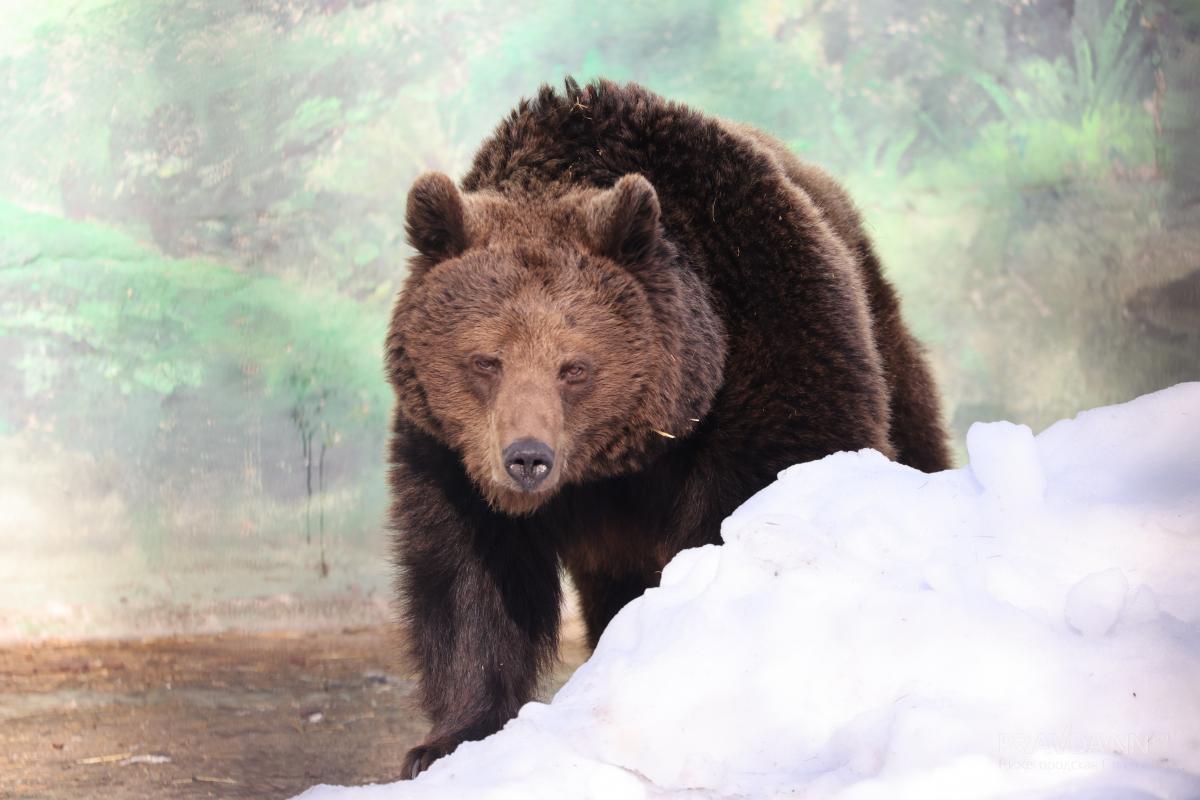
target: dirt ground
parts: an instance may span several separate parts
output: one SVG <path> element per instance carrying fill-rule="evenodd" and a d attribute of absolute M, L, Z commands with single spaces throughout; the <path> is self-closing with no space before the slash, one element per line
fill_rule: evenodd
<path fill-rule="evenodd" d="M 237 634 L 94 643 L 54 643 L 0 648 L 0 798 L 286 798 L 318 783 L 361 784 L 393 780 L 406 749 L 419 741 L 427 728 L 412 699 L 412 675 L 404 673 L 395 630 L 381 627 L 314 633 Z M 546 686 L 547 695 L 561 685 L 585 656 L 578 624 L 566 625 L 559 667 Z"/>

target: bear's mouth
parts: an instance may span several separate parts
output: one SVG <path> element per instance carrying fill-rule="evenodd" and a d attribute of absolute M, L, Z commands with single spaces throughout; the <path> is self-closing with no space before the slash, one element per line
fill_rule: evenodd
<path fill-rule="evenodd" d="M 489 481 L 485 493 L 489 505 L 498 512 L 512 516 L 523 516 L 532 514 L 541 508 L 556 492 L 559 487 L 557 476 L 553 476 L 536 489 L 526 489 L 517 482 L 510 479 L 499 481 Z"/>
<path fill-rule="evenodd" d="M 542 497 L 552 495 L 558 489 L 561 470 L 557 463 L 552 466 L 544 465 L 536 465 L 531 468 L 531 479 L 523 479 L 504 470 L 498 469 L 494 471 L 492 482 L 499 489 L 524 497 Z"/>

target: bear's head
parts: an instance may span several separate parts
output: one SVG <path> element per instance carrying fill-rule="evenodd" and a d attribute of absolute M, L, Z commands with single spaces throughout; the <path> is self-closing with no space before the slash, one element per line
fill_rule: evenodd
<path fill-rule="evenodd" d="M 407 232 L 416 253 L 393 313 L 387 344 L 387 373 L 396 391 L 400 413 L 457 452 L 468 474 L 494 509 L 513 515 L 532 513 L 563 486 L 636 470 L 692 429 L 706 414 L 721 383 L 726 339 L 707 292 L 676 247 L 665 238 L 656 191 L 642 175 L 625 175 L 613 187 L 514 195 L 485 192 L 461 193 L 447 176 L 433 172 L 417 179 L 408 196 Z"/>

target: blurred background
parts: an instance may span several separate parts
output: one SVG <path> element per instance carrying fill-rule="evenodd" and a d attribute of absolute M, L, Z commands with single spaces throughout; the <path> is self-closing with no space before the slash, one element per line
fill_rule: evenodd
<path fill-rule="evenodd" d="M 931 350 L 957 440 L 973 420 L 1011 419 L 1039 429 L 1058 418 L 1200 377 L 1200 1 L 1191 0 L 848 0 L 598 3 L 376 2 L 365 0 L 20 0 L 6 3 L 0 49 L 0 639 L 76 638 L 377 623 L 388 615 L 383 448 L 391 400 L 380 363 L 389 302 L 404 276 L 403 210 L 408 183 L 424 169 L 462 175 L 478 143 L 520 98 L 566 76 L 637 81 L 706 112 L 761 126 L 847 182 L 863 211 L 913 326 Z"/>

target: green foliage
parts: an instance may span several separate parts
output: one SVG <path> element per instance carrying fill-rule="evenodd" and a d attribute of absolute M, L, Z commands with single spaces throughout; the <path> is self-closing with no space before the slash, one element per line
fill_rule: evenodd
<path fill-rule="evenodd" d="M 4 334 L 26 344 L 52 340 L 67 351 L 84 352 L 89 357 L 77 361 L 79 381 L 111 381 L 123 393 L 146 391 L 162 396 L 217 380 L 231 362 L 260 377 L 268 398 L 292 398 L 299 372 L 355 398 L 346 408 L 351 417 L 378 424 L 385 395 L 379 375 L 383 329 L 382 314 L 364 315 L 360 305 L 345 298 L 296 289 L 274 278 L 241 272 L 202 260 L 177 260 L 163 257 L 114 230 L 26 211 L 9 203 L 0 203 L 0 229 L 7 230 L 6 249 L 22 255 L 20 263 L 0 263 L 0 288 L 4 288 Z"/>
<path fill-rule="evenodd" d="M 258 451 L 278 452 L 282 462 L 264 463 L 260 454 L 245 468 L 279 470 L 292 476 L 277 489 L 285 497 L 305 494 L 303 473 L 313 430 L 319 431 L 319 445 L 340 457 L 340 474 L 362 499 L 380 500 L 381 490 L 353 485 L 378 474 L 388 395 L 383 381 L 381 348 L 387 307 L 296 287 L 273 277 L 246 273 L 199 259 L 172 260 L 111 229 L 24 210 L 9 203 L 0 203 L 0 230 L 7 231 L 0 269 L 0 352 L 16 352 L 6 368 L 15 392 L 7 396 L 0 415 L 9 426 L 32 420 L 63 437 L 73 449 L 109 454 L 124 466 L 116 479 L 130 490 L 136 520 L 164 520 L 156 504 L 196 501 L 196 481 L 217 480 L 227 501 L 231 490 L 252 504 L 262 486 L 240 476 L 244 437 L 254 435 Z M 248 511 L 235 504 L 222 507 L 230 530 Z M 348 510 L 361 527 L 363 511 L 376 515 L 377 508 Z M 138 540 L 157 553 L 156 534 Z M 273 518 L 262 525 L 293 527 L 286 519 Z M 338 488 L 322 480 L 321 491 Z"/>

